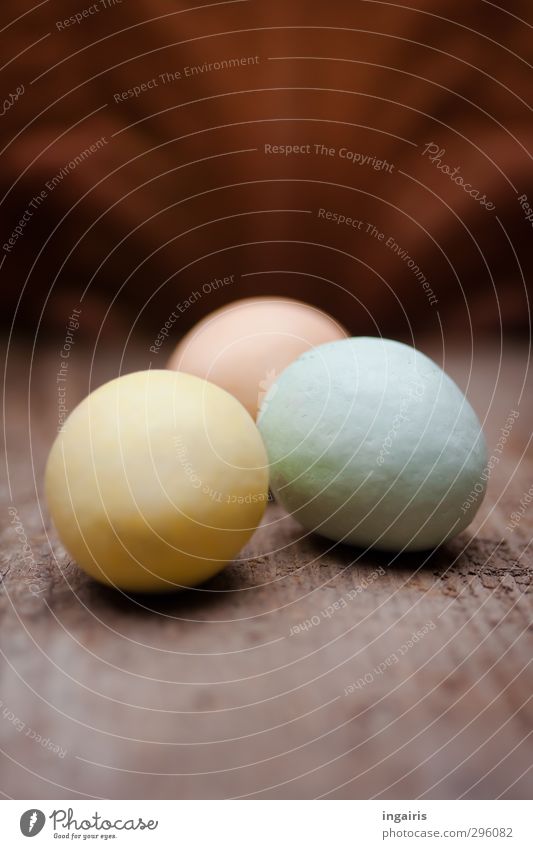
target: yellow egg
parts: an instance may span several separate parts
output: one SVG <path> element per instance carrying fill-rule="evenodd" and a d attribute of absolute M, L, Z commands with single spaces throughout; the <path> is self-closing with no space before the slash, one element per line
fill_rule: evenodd
<path fill-rule="evenodd" d="M 169 360 L 167 367 L 193 374 L 206 379 L 225 389 L 241 401 L 252 417 L 256 418 L 263 398 L 270 386 L 285 368 L 307 350 L 321 344 L 345 338 L 349 335 L 335 320 L 322 311 L 304 303 L 287 298 L 257 297 L 237 301 L 214 312 L 196 325 L 180 342 Z"/>
<path fill-rule="evenodd" d="M 133 591 L 161 591 L 197 585 L 221 570 L 239 551 L 259 524 L 268 499 L 268 475 L 265 449 L 254 421 L 236 399 L 215 385 L 191 375 L 163 370 L 152 370 L 125 375 L 103 385 L 83 400 L 67 419 L 50 452 L 45 475 L 45 490 L 50 512 L 60 538 L 69 553 L 85 571 L 99 581 Z"/>

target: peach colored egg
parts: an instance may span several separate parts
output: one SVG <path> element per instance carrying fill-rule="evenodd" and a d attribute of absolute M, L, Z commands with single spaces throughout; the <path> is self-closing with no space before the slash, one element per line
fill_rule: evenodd
<path fill-rule="evenodd" d="M 196 325 L 178 344 L 167 365 L 168 368 L 196 375 L 218 385 L 236 397 L 246 408 L 255 420 L 262 400 L 271 385 L 285 368 L 307 350 L 321 344 L 345 338 L 349 335 L 342 326 L 326 313 L 305 303 L 286 298 L 256 297 L 234 302 L 210 314 Z"/>

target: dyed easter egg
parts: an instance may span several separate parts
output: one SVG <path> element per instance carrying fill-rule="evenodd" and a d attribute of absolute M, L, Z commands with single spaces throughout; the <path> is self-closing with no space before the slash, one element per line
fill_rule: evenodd
<path fill-rule="evenodd" d="M 67 419 L 50 450 L 45 477 L 46 498 L 57 532 L 67 551 L 87 573 L 102 582 L 133 591 L 161 591 L 197 585 L 221 570 L 239 551 L 258 526 L 268 499 L 268 480 L 265 449 L 256 426 L 244 407 L 233 397 L 215 385 L 191 375 L 163 370 L 129 373 L 101 386 L 80 403 Z"/>
<path fill-rule="evenodd" d="M 262 399 L 277 376 L 295 359 L 305 351 L 317 345 L 347 337 L 346 332 L 335 320 L 320 310 L 301 302 L 285 298 L 257 297 L 234 302 L 212 313 L 196 325 L 179 343 L 168 363 L 168 367 L 202 377 L 224 388 L 238 399 L 255 419 Z"/>
<path fill-rule="evenodd" d="M 418 550 L 436 547 L 467 527 L 484 497 L 486 450 L 481 428 L 474 411 L 456 384 L 428 357 L 407 345 L 380 338 L 351 338 L 321 346 L 303 354 L 282 373 L 265 398 L 258 423 L 269 457 L 272 490 L 280 502 L 308 531 L 316 531 L 329 539 L 387 550 Z M 478 496 L 468 511 L 464 505 L 473 492 Z"/>

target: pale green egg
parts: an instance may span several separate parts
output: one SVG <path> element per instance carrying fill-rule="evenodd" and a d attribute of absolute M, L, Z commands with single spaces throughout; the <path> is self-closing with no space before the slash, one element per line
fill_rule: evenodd
<path fill-rule="evenodd" d="M 277 499 L 305 528 L 335 540 L 387 550 L 418 550 L 436 547 L 462 530 L 470 523 L 485 495 L 487 458 L 484 437 L 476 414 L 456 384 L 428 357 L 406 345 L 387 339 L 360 337 L 328 343 L 303 354 L 282 373 L 265 398 L 258 423 L 269 457 L 271 487 Z"/>

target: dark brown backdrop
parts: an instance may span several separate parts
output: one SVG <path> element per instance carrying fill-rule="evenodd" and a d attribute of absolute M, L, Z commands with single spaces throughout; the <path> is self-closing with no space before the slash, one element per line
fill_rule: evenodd
<path fill-rule="evenodd" d="M 72 171 L 47 196 L 4 261 L 2 289 L 3 319 L 9 323 L 20 295 L 16 325 L 33 331 L 44 306 L 44 327 L 61 327 L 89 283 L 80 334 L 126 334 L 141 310 L 134 332 L 154 336 L 176 303 L 211 278 L 235 273 L 236 283 L 204 297 L 184 314 L 175 335 L 222 302 L 253 293 L 290 294 L 326 308 L 358 334 L 379 332 L 404 338 L 419 334 L 469 336 L 471 323 L 479 330 L 513 332 L 527 328 L 528 314 L 524 281 L 529 279 L 531 230 L 516 197 L 532 194 L 530 82 L 531 32 L 529 3 L 512 1 L 504 10 L 489 2 L 411 2 L 412 9 L 384 2 L 232 2 L 209 5 L 142 0 L 103 7 L 67 27 L 59 22 L 91 5 L 52 0 L 26 16 L 31 4 L 10 0 L 2 5 L 2 89 L 6 97 L 23 84 L 25 92 L 1 118 L 1 224 L 4 244 L 35 194 L 83 150 L 103 135 L 106 144 Z M 393 239 L 420 269 L 438 300 L 433 306 L 406 261 L 362 230 L 318 219 L 320 207 L 363 220 Z M 264 154 L 264 144 L 322 144 L 386 160 L 393 169 L 380 171 L 333 156 Z M 496 207 L 488 211 L 421 155 L 430 141 L 446 151 L 442 158 Z M 185 67 L 255 56 L 253 63 L 185 76 Z M 159 82 L 137 96 L 119 100 L 116 95 L 155 78 Z M 163 84 L 159 75 L 178 72 L 182 78 Z"/>

